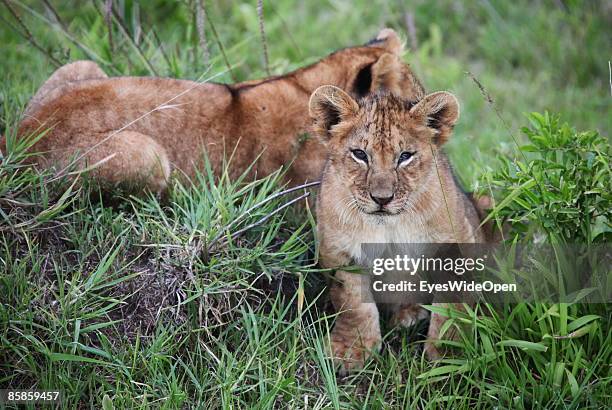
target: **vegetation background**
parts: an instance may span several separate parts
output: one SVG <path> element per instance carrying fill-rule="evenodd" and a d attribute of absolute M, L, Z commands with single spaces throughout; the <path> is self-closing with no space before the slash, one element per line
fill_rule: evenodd
<path fill-rule="evenodd" d="M 387 330 L 384 348 L 361 373 L 338 380 L 325 353 L 326 333 L 333 323 L 314 262 L 313 218 L 308 209 L 279 208 L 293 197 L 281 193 L 278 175 L 247 185 L 222 179 L 215 183 L 206 169 L 192 187 L 176 184 L 166 202 L 153 197 L 127 199 L 104 207 L 94 187 L 72 185 L 21 166 L 25 145 L 4 153 L 0 174 L 0 388 L 60 389 L 64 407 L 142 408 L 223 407 L 355 408 L 560 407 L 610 407 L 611 315 L 608 305 L 523 304 L 506 308 L 486 319 L 471 311 L 454 319 L 475 325 L 458 345 L 464 354 L 434 365 L 421 358 L 422 326 L 409 330 Z M 597 130 L 607 139 L 611 122 L 609 70 L 612 6 L 608 1 L 547 0 L 417 1 L 350 0 L 288 1 L 25 1 L 3 0 L 0 9 L 0 132 L 10 136 L 26 102 L 57 66 L 78 59 L 93 59 L 110 75 L 155 75 L 231 82 L 287 72 L 310 63 L 339 48 L 364 43 L 384 27 L 392 27 L 406 39 L 406 57 L 429 91 L 449 90 L 459 97 L 463 113 L 447 151 L 467 190 L 482 190 L 501 165 L 496 157 L 514 158 L 527 137 L 519 131 L 527 112 L 549 110 L 579 129 Z"/>

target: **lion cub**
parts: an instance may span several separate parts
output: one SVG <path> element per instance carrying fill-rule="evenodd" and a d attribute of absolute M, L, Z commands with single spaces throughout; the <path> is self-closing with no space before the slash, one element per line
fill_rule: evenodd
<path fill-rule="evenodd" d="M 313 92 L 308 109 L 314 121 L 314 132 L 327 143 L 328 158 L 325 166 L 317 205 L 318 237 L 320 244 L 320 262 L 325 267 L 332 268 L 365 263 L 361 243 L 466 243 L 483 242 L 484 238 L 479 226 L 479 219 L 473 204 L 455 183 L 449 163 L 440 148 L 449 138 L 459 115 L 458 100 L 449 92 L 436 92 L 416 101 L 404 100 L 391 94 L 373 94 L 357 101 L 336 86 L 322 86 Z M 379 311 L 375 303 L 365 303 L 359 275 L 339 269 L 330 290 L 332 302 L 340 314 L 331 333 L 332 354 L 340 362 L 342 374 L 362 366 L 369 351 L 380 343 Z M 416 305 L 404 305 L 395 313 L 394 322 L 409 325 L 426 316 L 426 312 Z M 438 357 L 438 353 L 432 341 L 437 340 L 444 317 L 433 314 L 424 351 L 432 358 Z"/>
<path fill-rule="evenodd" d="M 412 98 L 421 97 L 425 92 L 407 64 L 402 62 L 403 45 L 394 30 L 384 29 L 366 45 L 341 49 L 317 62 L 284 75 L 234 84 L 205 83 L 167 78 L 137 77 L 109 77 L 92 61 L 80 61 L 63 66 L 50 77 L 29 103 L 17 133 L 19 138 L 36 135 L 49 128 L 31 150 L 42 155 L 31 156 L 31 161 L 42 168 L 65 167 L 76 161 L 81 169 L 91 166 L 94 177 L 105 185 L 127 184 L 157 192 L 165 192 L 171 172 L 193 178 L 198 170 L 205 170 L 205 152 L 216 175 L 221 175 L 230 154 L 232 159 L 228 172 L 233 180 L 248 171 L 251 177 L 264 177 L 282 168 L 289 167 L 286 179 L 294 185 L 319 179 L 325 161 L 325 149 L 318 141 L 303 137 L 309 127 L 308 100 L 314 90 L 324 84 L 334 84 L 358 96 L 385 89 Z M 6 149 L 6 140 L 0 135 L 0 153 Z"/>

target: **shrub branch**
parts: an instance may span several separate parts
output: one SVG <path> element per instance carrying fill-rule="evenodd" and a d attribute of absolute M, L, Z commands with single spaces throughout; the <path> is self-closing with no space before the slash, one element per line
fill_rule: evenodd
<path fill-rule="evenodd" d="M 23 33 L 8 21 L 2 18 L 14 31 L 24 38 L 37 49 L 47 56 L 52 63 L 57 67 L 62 66 L 62 63 L 54 57 L 38 43 L 23 21 L 22 20 L 12 7 L 7 0 L 1 0 L 10 13 L 15 19 L 19 25 L 23 29 Z"/>
<path fill-rule="evenodd" d="M 208 66 L 210 62 L 210 52 L 208 46 L 205 29 L 206 11 L 204 0 L 195 0 L 196 16 L 196 24 L 199 40 L 199 45 L 202 51 L 203 55 L 203 61 L 205 66 Z"/>
<path fill-rule="evenodd" d="M 265 68 L 265 70 L 268 76 L 271 76 L 269 65 L 269 61 L 267 43 L 265 29 L 263 11 L 263 0 L 258 0 L 257 10 L 258 16 L 260 33 L 262 45 L 262 50 Z"/>

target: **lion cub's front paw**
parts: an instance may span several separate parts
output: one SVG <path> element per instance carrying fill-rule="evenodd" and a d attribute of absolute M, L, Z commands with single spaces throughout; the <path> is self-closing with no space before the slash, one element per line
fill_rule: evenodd
<path fill-rule="evenodd" d="M 332 330 L 331 339 L 331 349 L 334 365 L 340 376 L 344 376 L 351 372 L 363 368 L 365 362 L 372 352 L 380 346 L 381 336 L 374 336 L 366 338 L 360 337 L 356 335 L 347 336 L 342 334 L 335 334 Z"/>
<path fill-rule="evenodd" d="M 424 351 L 428 360 L 433 361 L 439 360 L 443 356 L 440 351 L 436 346 L 434 342 L 430 341 L 426 341 L 424 347 Z"/>
<path fill-rule="evenodd" d="M 391 318 L 392 325 L 397 327 L 402 326 L 400 327 L 408 328 L 429 317 L 429 311 L 416 304 L 401 307 Z"/>

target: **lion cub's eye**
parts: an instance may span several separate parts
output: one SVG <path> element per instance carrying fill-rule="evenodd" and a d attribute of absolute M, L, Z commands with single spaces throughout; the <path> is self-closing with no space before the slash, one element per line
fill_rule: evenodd
<path fill-rule="evenodd" d="M 368 157 L 365 151 L 358 149 L 352 149 L 351 152 L 352 156 L 358 161 L 366 163 L 368 162 Z"/>
<path fill-rule="evenodd" d="M 415 152 L 402 152 L 398 160 L 398 166 L 407 165 L 413 159 L 414 153 Z"/>

